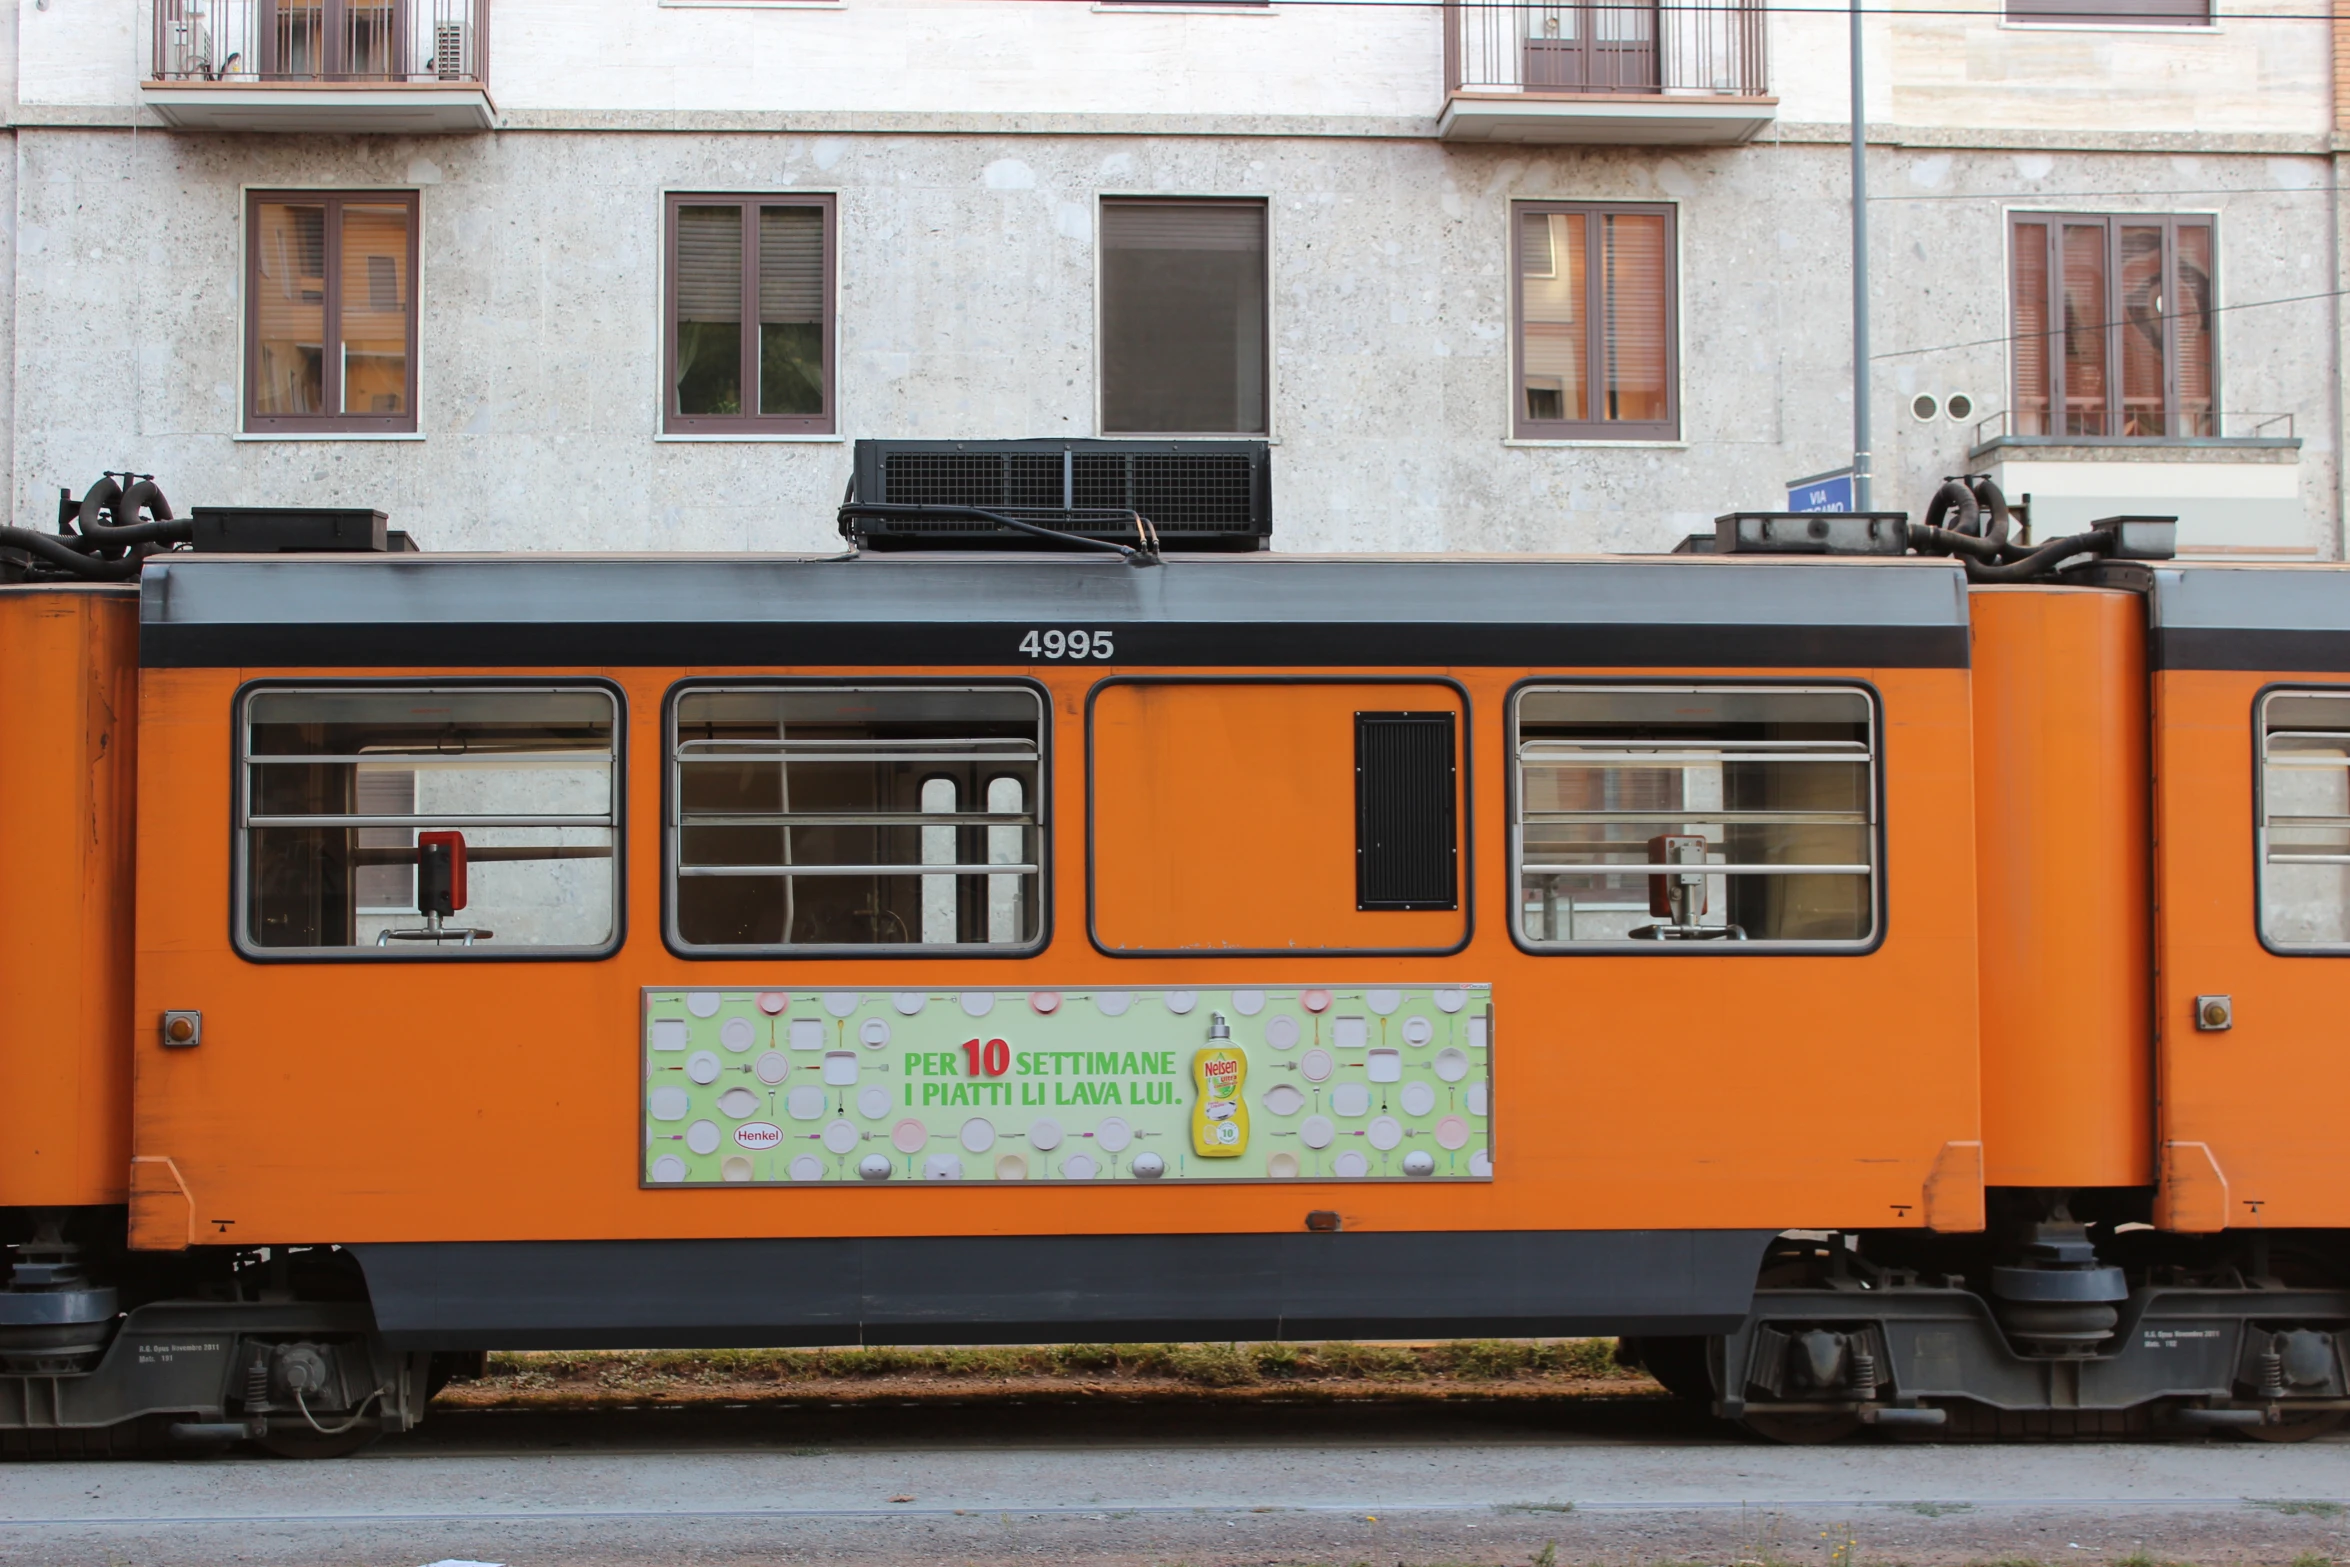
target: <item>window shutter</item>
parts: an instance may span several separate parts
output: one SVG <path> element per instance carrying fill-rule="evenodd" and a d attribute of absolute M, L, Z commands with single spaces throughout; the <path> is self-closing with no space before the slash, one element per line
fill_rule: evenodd
<path fill-rule="evenodd" d="M 2006 13 L 2010 19 L 2040 23 L 2100 26 L 2123 25 L 2199 25 L 2211 22 L 2210 0 L 2007 0 Z"/>
<path fill-rule="evenodd" d="M 1266 393 L 1265 206 L 1260 202 L 1105 199 L 1101 211 L 1101 356 L 1103 424 L 1107 432 L 1236 434 L 1264 431 Z"/>
<path fill-rule="evenodd" d="M 2176 433 L 2188 436 L 2213 436 L 2220 433 L 2215 415 L 2215 380 L 2212 353 L 2212 306 L 2213 229 L 2209 224 L 2182 222 L 2175 227 L 2175 297 L 2170 306 L 2175 318 L 2178 365 L 2177 384 Z"/>
<path fill-rule="evenodd" d="M 699 322 L 725 322 L 741 320 L 742 210 L 737 206 L 686 206 L 678 209 L 677 260 L 678 319 Z"/>
<path fill-rule="evenodd" d="M 1529 279 L 1552 279 L 1557 277 L 1557 259 L 1553 243 L 1553 229 L 1565 216 L 1542 211 L 1523 213 L 1521 277 Z"/>
<path fill-rule="evenodd" d="M 1104 203 L 1102 217 L 1104 245 L 1109 249 L 1261 252 L 1265 242 L 1265 210 L 1261 204 L 1186 202 L 1115 202 Z"/>
<path fill-rule="evenodd" d="M 1602 418 L 1647 422 L 1668 419 L 1669 366 L 1666 225 L 1661 215 L 1610 213 L 1601 221 L 1604 346 Z"/>
<path fill-rule="evenodd" d="M 2107 279 L 2107 227 L 2102 220 L 2064 225 L 2062 230 L 2063 386 L 2063 422 L 2054 434 L 2100 436 L 2109 434 L 2107 367 L 2110 330 Z"/>
<path fill-rule="evenodd" d="M 823 320 L 823 213 L 815 207 L 765 206 L 759 211 L 759 320 L 764 324 L 815 324 Z"/>
<path fill-rule="evenodd" d="M 2012 406 L 2016 413 L 2014 435 L 2050 434 L 2049 409 L 2052 393 L 2049 348 L 2048 226 L 2044 223 L 2019 223 L 2014 227 L 2013 334 L 2014 392 Z"/>

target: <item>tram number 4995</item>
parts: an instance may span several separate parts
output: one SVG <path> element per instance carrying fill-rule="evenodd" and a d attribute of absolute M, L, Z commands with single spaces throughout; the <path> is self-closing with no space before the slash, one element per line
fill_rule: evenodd
<path fill-rule="evenodd" d="M 1111 660 L 1114 656 L 1113 632 L 1107 629 L 1093 630 L 1031 630 L 1020 639 L 1017 651 L 1031 659 Z"/>

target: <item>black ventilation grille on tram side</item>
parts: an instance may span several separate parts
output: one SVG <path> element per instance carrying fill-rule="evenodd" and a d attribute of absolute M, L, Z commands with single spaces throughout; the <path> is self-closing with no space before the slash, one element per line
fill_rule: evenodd
<path fill-rule="evenodd" d="M 1454 713 L 1360 712 L 1356 713 L 1357 907 L 1364 910 L 1450 910 L 1458 907 L 1455 726 Z"/>
<path fill-rule="evenodd" d="M 861 506 L 969 507 L 997 511 L 1047 529 L 1132 545 L 1137 542 L 1136 513 L 1148 521 L 1169 551 L 1243 551 L 1269 548 L 1271 530 L 1269 444 L 1263 441 L 1025 440 L 955 441 L 875 440 L 856 441 L 851 499 Z M 866 548 L 1051 548 L 1050 542 L 981 517 L 951 515 L 844 513 L 841 532 Z"/>

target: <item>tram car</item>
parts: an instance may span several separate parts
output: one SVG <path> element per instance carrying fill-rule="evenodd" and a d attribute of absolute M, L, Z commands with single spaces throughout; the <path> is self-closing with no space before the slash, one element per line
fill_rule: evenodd
<path fill-rule="evenodd" d="M 418 1423 L 438 1385 L 492 1349 L 1606 1334 L 1678 1395 L 1766 1437 L 2315 1436 L 2350 1412 L 2350 1166 L 2333 1112 L 2350 1080 L 2337 1030 L 2350 996 L 2350 573 L 2340 566 L 2177 564 L 2159 518 L 2029 546 L 1981 480 L 1946 484 L 1926 518 L 1733 515 L 1681 553 L 1643 557 L 1315 556 L 1203 548 L 1135 513 L 851 502 L 839 556 L 439 555 L 390 547 L 381 515 L 171 514 L 152 483 L 104 481 L 56 533 L 0 533 L 18 582 L 0 589 L 0 1224 L 15 1250 L 0 1304 L 0 1445 L 17 1454 L 249 1439 L 284 1455 L 331 1455 Z"/>

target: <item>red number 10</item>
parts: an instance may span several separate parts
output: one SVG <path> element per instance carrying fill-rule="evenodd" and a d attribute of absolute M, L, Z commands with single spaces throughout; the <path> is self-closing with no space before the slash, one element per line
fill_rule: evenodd
<path fill-rule="evenodd" d="M 1009 1044 L 1001 1039 L 991 1039 L 982 1046 L 979 1040 L 969 1040 L 961 1047 L 968 1059 L 970 1075 L 996 1077 L 1004 1076 L 1009 1068 Z"/>

